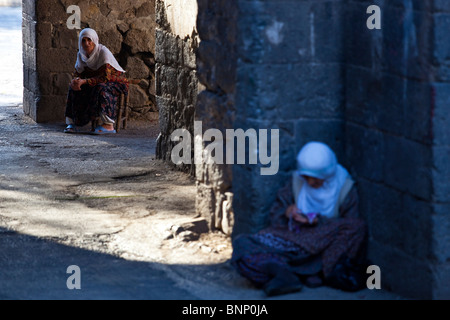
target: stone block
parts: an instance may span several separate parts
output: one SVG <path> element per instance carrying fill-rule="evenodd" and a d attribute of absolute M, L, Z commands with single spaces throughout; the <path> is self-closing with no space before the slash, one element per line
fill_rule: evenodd
<path fill-rule="evenodd" d="M 377 35 L 372 33 L 380 33 L 380 31 L 369 31 L 366 26 L 367 16 L 365 13 L 369 4 L 365 4 L 352 2 L 348 4 L 347 8 L 345 21 L 343 25 L 345 31 L 345 35 L 344 39 L 345 43 L 345 52 L 347 59 L 347 63 L 351 66 L 361 67 L 370 69 L 373 65 L 381 63 L 380 61 L 372 61 L 373 57 L 373 53 L 380 52 L 382 45 L 378 39 Z M 356 27 L 359 32 L 354 32 Z"/>
<path fill-rule="evenodd" d="M 133 54 L 140 52 L 155 52 L 155 23 L 153 18 L 139 18 L 134 20 L 130 24 L 130 29 L 125 36 L 124 43 L 130 47 Z"/>
<path fill-rule="evenodd" d="M 429 31 L 432 27 L 429 21 L 428 12 L 424 11 L 414 11 L 409 7 L 389 7 L 383 11 L 383 55 L 390 58 L 383 60 L 383 68 L 396 75 L 403 77 L 412 77 L 423 80 L 428 80 L 428 76 L 431 68 L 431 57 L 433 49 L 430 45 L 431 41 Z"/>
<path fill-rule="evenodd" d="M 171 115 L 172 101 L 169 99 L 157 96 L 156 98 L 159 112 L 159 123 L 161 134 L 168 136 L 172 133 L 170 125 Z"/>
<path fill-rule="evenodd" d="M 434 111 L 432 104 L 434 99 L 433 95 L 435 91 L 428 82 L 416 81 L 411 79 L 407 81 L 406 97 L 406 105 L 404 121 L 404 136 L 410 139 L 429 145 L 431 145 L 433 138 L 433 129 L 432 122 L 433 113 L 435 117 L 436 108 Z"/>
<path fill-rule="evenodd" d="M 217 57 L 220 50 L 219 44 L 211 41 L 202 41 L 196 53 L 197 65 L 197 75 L 199 80 L 208 90 L 213 91 L 217 91 L 219 86 L 215 72 L 216 68 L 216 62 L 215 57 Z"/>
<path fill-rule="evenodd" d="M 53 89 L 54 85 L 53 78 L 53 73 L 49 72 L 41 72 L 40 71 L 38 81 L 39 79 L 39 90 L 42 95 L 53 95 Z"/>
<path fill-rule="evenodd" d="M 201 183 L 197 183 L 196 188 L 197 186 L 196 206 L 195 204 L 197 214 L 199 214 L 202 218 L 206 220 L 209 230 L 215 229 L 214 213 L 215 211 L 215 197 L 213 188 L 208 186 Z"/>
<path fill-rule="evenodd" d="M 22 7 L 23 13 L 31 18 L 31 19 L 35 20 L 36 18 L 36 9 L 35 11 L 36 5 L 36 1 L 34 0 L 22 0 Z"/>
<path fill-rule="evenodd" d="M 344 146 L 345 142 L 344 135 L 344 125 L 342 120 L 332 119 L 327 119 L 301 119 L 296 122 L 295 131 L 295 143 L 294 143 L 297 153 L 307 143 L 311 141 L 319 141 L 328 145 L 336 154 L 337 158 L 341 161 L 345 159 L 344 152 Z"/>
<path fill-rule="evenodd" d="M 401 249 L 410 256 L 425 260 L 429 258 L 433 254 L 432 250 L 433 236 L 434 238 L 432 215 L 433 211 L 432 204 L 427 201 L 423 201 L 415 197 L 408 194 L 403 194 L 403 212 L 400 213 L 401 219 L 397 229 L 404 231 L 397 235 L 397 241 L 401 241 L 402 245 Z"/>
<path fill-rule="evenodd" d="M 121 33 L 117 30 L 115 24 L 113 28 L 106 29 L 102 28 L 97 31 L 99 36 L 100 42 L 101 43 L 109 49 L 113 55 L 115 55 L 119 54 L 122 48 L 123 37 Z"/>
<path fill-rule="evenodd" d="M 239 23 L 240 35 L 239 53 L 247 61 L 254 63 L 270 63 L 275 55 L 280 63 L 287 63 L 317 61 L 324 62 L 323 57 L 328 62 L 342 61 L 342 46 L 340 24 L 340 11 L 342 4 L 338 2 L 324 2 L 316 3 L 304 1 L 293 4 L 292 2 L 268 2 L 242 1 L 239 3 L 241 14 Z M 328 36 L 331 29 L 335 33 L 332 37 Z"/>
<path fill-rule="evenodd" d="M 197 28 L 200 38 L 204 41 L 209 41 L 215 39 L 219 35 L 218 26 L 218 19 L 216 19 L 216 15 L 212 14 L 212 13 L 207 3 L 203 4 L 202 1 L 198 1 L 198 7 Z M 215 8 L 210 8 L 213 10 Z"/>
<path fill-rule="evenodd" d="M 361 208 L 361 213 L 368 225 L 370 238 L 379 243 L 395 249 L 412 258 L 419 260 L 427 260 L 432 254 L 431 250 L 433 238 L 432 229 L 432 207 L 430 203 L 420 200 L 389 187 L 363 179 L 358 179 L 358 191 L 359 189 Z"/>
<path fill-rule="evenodd" d="M 137 85 L 131 84 L 130 83 L 129 90 L 129 102 L 130 106 L 135 107 L 149 106 L 149 100 L 148 96 L 145 91 Z"/>
<path fill-rule="evenodd" d="M 155 2 L 154 0 L 152 1 L 146 2 L 136 9 L 136 16 L 137 18 L 146 17 L 153 17 L 155 14 Z"/>
<path fill-rule="evenodd" d="M 54 32 L 54 36 L 50 37 L 52 26 L 50 25 L 47 36 L 43 35 L 43 39 L 39 39 L 41 40 L 52 39 L 52 48 L 67 48 L 73 50 L 75 53 L 78 49 L 78 35 L 75 29 L 71 30 L 67 29 L 66 25 L 58 26 Z"/>
<path fill-rule="evenodd" d="M 402 198 L 402 194 L 396 190 L 387 186 L 364 179 L 358 177 L 358 189 L 360 196 L 361 210 L 361 214 L 367 222 L 370 237 L 381 244 L 402 250 L 401 237 L 398 237 L 398 230 L 404 230 L 401 220 L 404 216 Z"/>
<path fill-rule="evenodd" d="M 35 70 L 37 69 L 37 50 L 34 46 L 23 45 L 23 54 L 22 52 L 23 57 L 23 61 L 24 67 Z"/>
<path fill-rule="evenodd" d="M 270 210 L 277 196 L 278 190 L 288 182 L 290 178 L 290 174 L 281 172 L 274 176 L 261 176 L 258 166 L 240 165 L 234 165 L 233 168 L 233 208 L 235 216 L 235 221 L 233 233 L 233 237 L 242 233 L 254 233 L 268 226 L 270 215 Z"/>
<path fill-rule="evenodd" d="M 61 2 L 57 2 L 50 0 L 40 0 L 36 1 L 35 8 L 36 17 L 37 21 L 57 22 L 62 21 L 66 21 L 69 16 L 66 14 L 66 9 Z"/>
<path fill-rule="evenodd" d="M 447 263 L 450 259 L 450 233 L 447 231 L 450 230 L 450 203 L 443 204 L 433 204 L 434 214 L 430 217 L 432 220 L 433 244 L 432 242 L 433 257 L 436 259 L 436 263 L 441 264 Z"/>
<path fill-rule="evenodd" d="M 434 116 L 432 120 L 433 122 L 432 131 L 433 129 L 432 135 L 434 139 L 434 143 L 437 145 L 446 145 L 450 144 L 450 108 L 450 94 L 449 96 L 450 88 L 450 84 L 446 83 L 434 83 L 432 87 L 435 93 L 434 105 L 430 105 Z"/>
<path fill-rule="evenodd" d="M 381 289 L 397 293 L 407 298 L 418 299 L 433 299 L 433 276 L 429 260 L 419 259 L 406 255 L 400 251 L 385 244 L 371 241 L 369 248 L 369 257 L 372 263 L 379 266 L 381 271 Z"/>
<path fill-rule="evenodd" d="M 384 162 L 384 135 L 379 131 L 371 129 L 351 123 L 347 123 L 345 127 L 345 149 L 346 155 L 347 169 L 359 177 L 371 180 L 377 182 L 383 182 L 384 178 L 383 164 Z M 370 201 L 370 197 L 366 200 Z"/>
<path fill-rule="evenodd" d="M 450 43 L 447 41 L 441 41 L 446 37 L 447 33 L 450 28 L 450 14 L 443 13 L 441 14 L 437 14 L 433 15 L 434 29 L 434 58 L 438 64 L 444 64 L 450 62 Z"/>
<path fill-rule="evenodd" d="M 73 72 L 76 61 L 77 55 L 77 51 L 72 49 L 60 48 L 38 48 L 37 53 L 37 61 L 38 69 L 39 73 L 56 72 Z M 53 59 L 49 59 L 50 56 Z"/>
<path fill-rule="evenodd" d="M 57 95 L 67 95 L 69 87 L 69 83 L 70 83 L 72 79 L 72 75 L 69 73 L 55 73 L 57 74 L 52 74 L 52 83 L 53 89 L 52 94 Z"/>
<path fill-rule="evenodd" d="M 39 97 L 35 92 L 31 91 L 25 87 L 24 86 L 23 97 L 23 106 L 24 114 L 28 116 L 35 121 L 36 121 L 36 104 L 39 98 Z"/>
<path fill-rule="evenodd" d="M 385 74 L 382 78 L 382 85 L 381 89 L 382 95 L 381 103 L 377 107 L 375 115 L 377 118 L 377 128 L 392 134 L 401 136 L 405 136 L 405 125 L 406 113 L 408 113 L 407 107 L 408 89 L 409 82 L 403 78 L 395 75 Z M 371 95 L 367 98 L 371 100 Z M 415 108 L 412 105 L 411 108 Z"/>
<path fill-rule="evenodd" d="M 36 108 L 36 122 L 41 123 L 64 122 L 65 118 L 64 116 L 66 104 L 67 96 L 65 95 L 58 96 L 54 95 L 41 95 L 37 103 Z"/>
<path fill-rule="evenodd" d="M 385 135 L 384 148 L 384 169 L 385 181 L 388 185 L 398 189 L 399 191 L 406 192 L 425 200 L 431 200 L 432 190 L 432 178 L 431 174 L 432 162 L 432 155 L 430 147 L 404 138 L 393 136 Z"/>
<path fill-rule="evenodd" d="M 155 51 L 155 56 L 156 62 L 166 65 L 180 65 L 182 57 L 181 48 L 179 45 L 179 38 L 167 32 L 160 29 L 156 29 L 156 47 L 159 49 Z"/>
<path fill-rule="evenodd" d="M 24 66 L 23 73 L 24 71 L 24 88 L 25 88 L 32 92 L 36 93 L 40 92 L 39 91 L 38 74 L 37 71 Z"/>
<path fill-rule="evenodd" d="M 434 0 L 433 3 L 434 7 L 434 11 L 445 12 L 450 12 L 450 4 L 448 1 L 444 0 Z"/>
<path fill-rule="evenodd" d="M 268 118 L 279 117 L 284 120 L 304 118 L 341 118 L 344 112 L 344 85 L 342 81 L 343 72 L 341 65 L 335 64 L 275 64 L 273 65 L 242 65 L 238 66 L 237 76 L 240 80 L 236 89 L 237 93 L 237 109 L 248 117 L 253 118 L 258 118 L 263 115 Z M 297 80 L 291 81 L 294 76 Z"/>
<path fill-rule="evenodd" d="M 446 203 L 450 202 L 450 167 L 449 163 L 450 155 L 450 146 L 436 146 L 432 148 L 433 158 L 432 173 L 434 196 L 434 201 Z"/>
<path fill-rule="evenodd" d="M 380 109 L 383 105 L 384 93 L 384 82 L 382 76 L 373 73 L 372 70 L 357 66 L 349 65 L 346 69 L 346 90 L 345 97 L 346 95 L 345 117 L 347 121 L 356 123 L 362 125 L 372 127 L 377 126 L 379 122 L 379 118 L 381 114 Z"/>
<path fill-rule="evenodd" d="M 26 18 L 24 18 L 22 22 L 23 23 L 22 34 L 22 40 L 23 44 L 26 44 L 27 46 L 36 47 L 36 23 L 34 20 L 30 20 Z"/>
<path fill-rule="evenodd" d="M 450 282 L 450 262 L 435 265 L 433 269 L 434 274 L 433 285 L 434 283 L 433 290 L 433 299 L 438 300 L 450 300 L 450 286 L 448 285 Z"/>
<path fill-rule="evenodd" d="M 149 78 L 150 74 L 150 70 L 144 62 L 139 56 L 131 56 L 129 57 L 128 57 L 126 66 L 127 76 L 134 79 L 145 79 Z"/>
<path fill-rule="evenodd" d="M 194 44 L 192 40 L 188 39 L 187 39 L 182 42 L 183 48 L 183 66 L 190 69 L 195 70 L 196 68 L 196 60 L 195 51 L 197 48 Z"/>
<path fill-rule="evenodd" d="M 160 68 L 159 75 L 159 79 L 156 80 L 160 82 L 161 90 L 161 96 L 170 96 L 174 98 L 177 97 L 178 87 L 178 82 L 177 82 L 179 70 L 175 68 L 168 66 L 163 66 Z"/>

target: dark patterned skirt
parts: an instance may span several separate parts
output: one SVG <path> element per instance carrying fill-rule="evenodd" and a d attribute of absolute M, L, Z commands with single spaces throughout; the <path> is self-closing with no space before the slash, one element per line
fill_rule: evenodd
<path fill-rule="evenodd" d="M 106 83 L 101 83 L 93 87 L 86 85 L 82 86 L 82 91 L 75 91 L 69 88 L 65 116 L 73 120 L 77 126 L 83 126 L 87 124 L 91 121 L 101 117 L 102 114 L 108 116 L 111 120 L 116 120 L 116 107 L 120 93 L 128 93 L 127 85 L 123 83 L 111 82 Z"/>
<path fill-rule="evenodd" d="M 231 260 L 233 265 L 237 268 L 238 272 L 248 279 L 255 285 L 260 287 L 267 283 L 273 276 L 268 271 L 267 266 L 274 263 L 287 270 L 300 276 L 306 276 L 318 274 L 321 270 L 322 266 L 319 256 L 313 256 L 294 243 L 268 233 L 260 233 L 253 235 L 239 235 L 233 242 L 233 255 Z"/>
<path fill-rule="evenodd" d="M 365 226 L 361 219 L 353 218 L 339 218 L 315 227 L 301 227 L 297 230 L 291 231 L 287 228 L 267 228 L 254 235 L 245 234 L 237 236 L 233 241 L 233 251 L 232 262 L 239 272 L 258 286 L 262 285 L 272 278 L 267 269 L 267 265 L 275 263 L 287 270 L 300 276 L 322 275 L 326 277 L 331 274 L 334 267 L 341 257 L 346 256 L 354 260 L 363 253 L 365 234 Z"/>

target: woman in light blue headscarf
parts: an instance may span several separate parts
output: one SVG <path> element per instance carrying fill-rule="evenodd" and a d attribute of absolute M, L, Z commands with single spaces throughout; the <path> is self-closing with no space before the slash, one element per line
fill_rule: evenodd
<path fill-rule="evenodd" d="M 297 157 L 297 170 L 293 172 L 292 178 L 287 185 L 279 191 L 277 200 L 271 210 L 271 226 L 253 235 L 238 235 L 233 241 L 233 251 L 232 262 L 240 272 L 257 286 L 263 288 L 268 296 L 298 291 L 305 285 L 315 287 L 325 284 L 345 290 L 351 291 L 360 289 L 363 284 L 361 272 L 357 273 L 349 270 L 365 259 L 366 224 L 359 218 L 357 189 L 349 173 L 337 161 L 335 154 L 326 144 L 319 142 L 309 142 L 301 149 Z"/>

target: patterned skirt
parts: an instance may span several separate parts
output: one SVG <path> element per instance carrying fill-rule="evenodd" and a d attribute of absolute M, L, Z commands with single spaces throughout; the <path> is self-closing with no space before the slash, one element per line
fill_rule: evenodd
<path fill-rule="evenodd" d="M 104 115 L 108 116 L 112 120 L 116 120 L 116 107 L 120 93 L 128 93 L 127 85 L 123 83 L 111 82 L 101 83 L 95 86 L 91 87 L 87 85 L 83 86 L 81 91 L 75 91 L 70 88 L 68 93 L 65 116 L 73 120 L 77 126 L 83 126 L 96 119 Z"/>
<path fill-rule="evenodd" d="M 267 265 L 275 263 L 288 270 L 300 276 L 307 276 L 321 274 L 325 277 L 329 275 L 340 258 L 344 256 L 354 259 L 360 256 L 364 251 L 365 231 L 365 226 L 362 220 L 354 218 L 339 218 L 324 224 L 313 227 L 301 227 L 297 230 L 291 231 L 287 228 L 267 228 L 253 235 L 244 234 L 237 236 L 233 242 L 233 251 L 232 262 L 240 273 L 257 285 L 262 285 L 272 278 L 267 269 Z"/>
<path fill-rule="evenodd" d="M 283 268 L 299 275 L 313 275 L 319 273 L 322 267 L 320 259 L 310 254 L 294 243 L 269 233 L 260 233 L 253 235 L 242 235 L 237 237 L 233 242 L 233 251 L 232 264 L 237 268 L 238 272 L 248 279 L 259 288 L 271 279 L 274 276 L 268 272 L 267 266 L 270 264 L 276 264 Z"/>

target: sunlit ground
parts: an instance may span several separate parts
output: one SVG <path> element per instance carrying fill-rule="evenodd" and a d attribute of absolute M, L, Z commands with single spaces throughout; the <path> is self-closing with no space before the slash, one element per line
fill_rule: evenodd
<path fill-rule="evenodd" d="M 22 103 L 23 97 L 23 70 L 22 49 L 22 29 L 21 25 L 22 9 L 21 7 L 0 7 L 0 106 L 5 105 L 16 105 Z"/>

